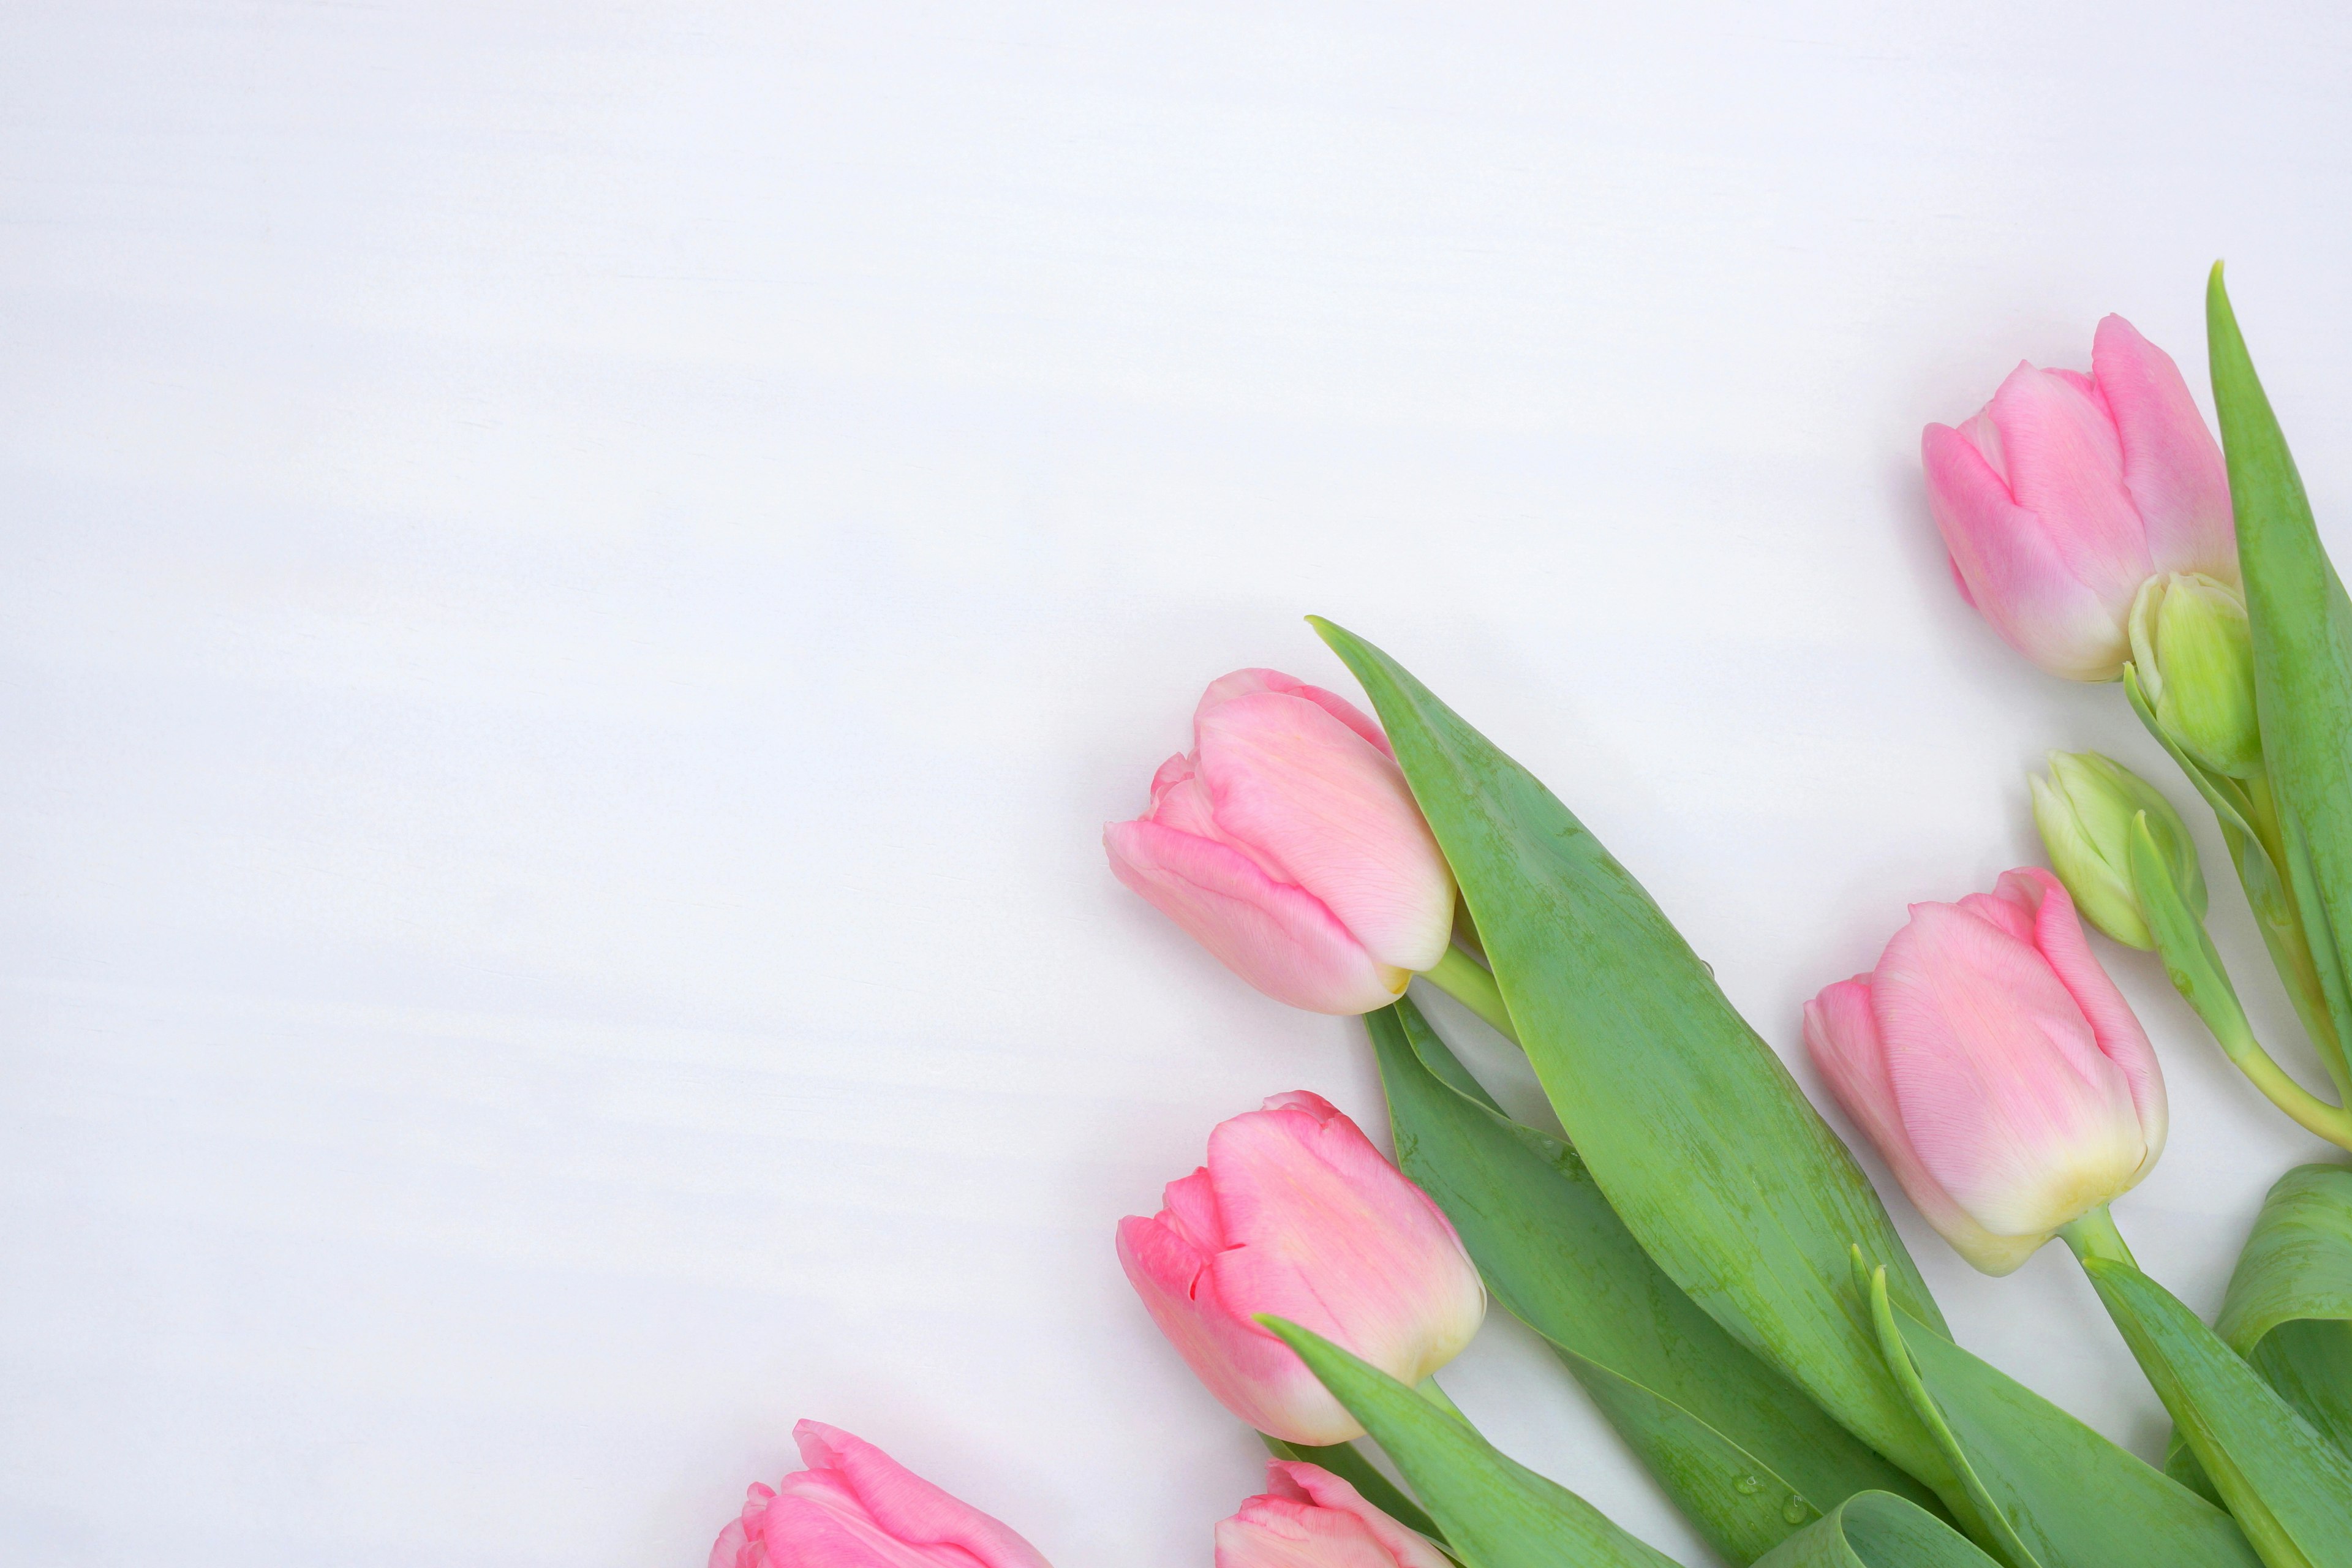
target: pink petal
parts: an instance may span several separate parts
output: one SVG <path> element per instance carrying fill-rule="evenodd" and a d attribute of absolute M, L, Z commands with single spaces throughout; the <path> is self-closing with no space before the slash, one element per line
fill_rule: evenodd
<path fill-rule="evenodd" d="M 1271 997 L 1308 1010 L 1339 1015 L 1361 1014 L 1387 1005 L 1404 990 L 1410 973 L 1377 961 L 1320 900 L 1298 887 L 1278 883 L 1241 853 L 1224 845 L 1145 821 L 1108 824 L 1103 839 L 1113 870 L 1122 882 L 1163 911 L 1234 972 Z"/>
<path fill-rule="evenodd" d="M 1322 1387 L 1296 1354 L 1259 1325 L 1238 1317 L 1214 1288 L 1205 1255 L 1161 1220 L 1129 1216 L 1118 1226 L 1118 1249 L 1122 1267 L 1156 1323 L 1211 1393 L 1241 1420 L 1283 1440 L 1320 1446 L 1347 1441 L 1363 1430 Z"/>
<path fill-rule="evenodd" d="M 1229 1246 L 1209 1172 L 1202 1166 L 1190 1175 L 1169 1184 L 1163 1190 L 1163 1208 L 1160 1218 L 1207 1257 Z"/>
<path fill-rule="evenodd" d="M 1324 708 L 1295 696 L 1264 690 L 1204 706 L 1196 721 L 1196 764 L 1223 837 L 1249 844 L 1258 863 L 1312 894 L 1383 964 L 1408 971 L 1426 970 L 1441 959 L 1450 941 L 1455 896 L 1450 872 L 1395 763 Z"/>
<path fill-rule="evenodd" d="M 1045 1559 L 1030 1543 L 1005 1525 L 899 1466 L 879 1448 L 837 1428 L 804 1419 L 793 1428 L 804 1464 L 838 1478 L 877 1527 L 891 1539 L 908 1545 L 958 1549 L 983 1568 L 1049 1568 Z M 958 1560 L 950 1554 L 907 1558 L 932 1568 L 947 1568 Z M 809 1568 L 831 1568 L 823 1558 L 812 1558 Z"/>
<path fill-rule="evenodd" d="M 1196 710 L 1195 721 L 1213 704 L 1258 691 L 1270 691 L 1301 698 L 1321 708 L 1385 754 L 1393 757 L 1391 747 L 1378 723 L 1342 697 L 1272 669 L 1254 668 L 1236 671 L 1211 684 Z"/>
<path fill-rule="evenodd" d="M 2068 891 L 2054 876 L 2041 868 L 2027 866 L 2001 876 L 1997 889 L 2003 899 L 2033 913 L 2032 942 L 2063 984 L 2091 1026 L 2097 1047 L 2119 1071 L 2128 1088 L 2146 1148 L 2141 1173 L 2159 1157 L 2168 1132 L 2168 1110 L 2159 1061 L 2144 1030 L 2119 991 L 2093 954 Z"/>
<path fill-rule="evenodd" d="M 1987 1230 L 2004 1237 L 2041 1237 L 2128 1186 L 2147 1152 L 2126 1079 L 2099 1047 L 2088 1020 L 2039 952 L 1983 920 L 1948 905 L 1921 904 L 1890 942 L 1872 979 L 1869 994 L 1885 1071 L 1908 1142 L 1935 1183 Z"/>
<path fill-rule="evenodd" d="M 1803 1034 L 1810 1056 L 1851 1121 L 1876 1146 L 1912 1203 L 1945 1239 L 1981 1271 L 1998 1275 L 2012 1271 L 2045 1239 L 2037 1236 L 2026 1241 L 1993 1236 L 1947 1194 L 1918 1157 L 1905 1129 L 1892 1083 L 1887 1075 L 1873 1011 L 1869 976 L 1861 976 L 1826 987 L 1805 1009 Z"/>
<path fill-rule="evenodd" d="M 2087 382 L 2021 365 L 2001 385 L 1987 410 L 2000 433 L 2009 490 L 2017 505 L 2035 513 L 2071 575 L 2119 614 L 2126 613 L 2139 585 L 2154 570 L 2143 522 L 2124 483 L 2122 447 L 2113 421 Z"/>
<path fill-rule="evenodd" d="M 2116 603 L 2079 580 L 2042 518 L 2018 504 L 1978 446 L 1949 426 L 1930 425 L 1924 433 L 1922 452 L 1932 510 L 1966 595 L 2001 637 L 2043 669 L 2071 679 L 2111 679 L 2129 654 L 2125 627 L 2130 594 Z"/>
<path fill-rule="evenodd" d="M 2175 362 L 2119 316 L 2110 315 L 2098 323 L 2092 355 L 2097 384 L 2114 419 L 2121 447 L 2123 479 L 2144 525 L 2155 572 L 2201 573 L 2234 585 L 2240 579 L 2225 461 Z"/>
<path fill-rule="evenodd" d="M 1267 1496 L 1308 1504 L 1318 1509 L 1352 1517 L 1385 1551 L 1397 1568 L 1451 1568 L 1447 1560 L 1428 1539 L 1401 1524 L 1364 1499 L 1351 1484 L 1320 1467 L 1303 1462 L 1276 1460 L 1269 1462 Z"/>
<path fill-rule="evenodd" d="M 1486 1310 L 1483 1286 L 1444 1214 L 1376 1150 L 1351 1121 L 1315 1097 L 1298 1096 L 1312 1102 L 1239 1116 L 1221 1124 L 1211 1136 L 1208 1163 L 1231 1247 L 1210 1259 L 1209 1271 L 1220 1297 L 1256 1313 L 1275 1312 L 1325 1335 L 1404 1383 L 1417 1383 L 1448 1363 L 1475 1335 Z"/>

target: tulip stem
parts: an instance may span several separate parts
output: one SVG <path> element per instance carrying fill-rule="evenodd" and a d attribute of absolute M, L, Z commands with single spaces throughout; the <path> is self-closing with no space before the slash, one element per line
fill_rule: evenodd
<path fill-rule="evenodd" d="M 1449 994 L 1516 1045 L 1519 1038 L 1493 974 L 1458 947 L 1449 946 L 1438 963 L 1421 976 Z"/>
<path fill-rule="evenodd" d="M 2274 921 L 2248 890 L 2259 926 L 2302 1020 L 2336 1085 L 2339 1099 L 2352 1100 L 2352 1072 L 2318 971 L 2290 869 L 2277 804 L 2265 771 L 2260 770 L 2240 783 L 2248 805 L 2246 821 L 2278 884 L 2283 921 Z M 2246 879 L 2242 864 L 2240 868 L 2242 883 Z"/>
<path fill-rule="evenodd" d="M 2101 1258 L 2117 1262 L 2137 1268 L 2137 1263 L 2113 1220 L 2107 1205 L 2101 1205 L 2062 1227 L 2060 1233 L 2079 1259 Z"/>
<path fill-rule="evenodd" d="M 2352 1151 L 2352 1112 L 2317 1099 L 2280 1068 L 2257 1038 L 2204 925 L 2186 905 L 2164 868 L 2143 815 L 2135 824 L 2130 850 L 2133 879 L 2148 926 L 2171 984 L 2200 1017 L 2231 1060 L 2266 1098 L 2305 1129 L 2343 1148 Z"/>

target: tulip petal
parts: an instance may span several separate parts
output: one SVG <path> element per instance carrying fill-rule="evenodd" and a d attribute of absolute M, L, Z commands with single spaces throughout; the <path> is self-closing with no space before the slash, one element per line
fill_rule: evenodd
<path fill-rule="evenodd" d="M 1827 986 L 1805 1009 L 1803 1035 L 1811 1059 L 1851 1121 L 1884 1155 L 1893 1174 L 1925 1219 L 1978 1269 L 1995 1276 L 2013 1271 L 2047 1238 L 1999 1237 L 1984 1228 L 1943 1189 L 1911 1146 L 1885 1064 L 1873 1011 L 1869 975 Z"/>
<path fill-rule="evenodd" d="M 2060 1226 L 2127 1188 L 2145 1166 L 2147 1150 L 2126 1079 L 2098 1046 L 2091 1022 L 2041 953 L 1995 924 L 1952 905 L 1922 904 L 1890 942 L 1869 986 L 1887 1078 L 1908 1143 L 1938 1186 L 1986 1229 L 1999 1236 L 2045 1238 Z"/>
<path fill-rule="evenodd" d="M 2231 500 L 2223 455 L 2175 362 L 2118 315 L 2109 315 L 2097 325 L 2093 350 L 2094 374 L 2114 420 L 2121 446 L 2123 480 L 2144 523 L 2154 571 L 2203 574 L 2233 584 L 2240 581 Z"/>
<path fill-rule="evenodd" d="M 2120 992 L 2092 952 L 2067 889 L 2053 875 L 2030 866 L 2005 873 L 1997 885 L 1999 897 L 2032 913 L 2032 944 L 2055 973 L 2088 1021 L 2098 1048 L 2122 1075 L 2138 1117 L 2145 1151 L 2140 1174 L 2160 1156 L 2168 1131 L 2168 1109 L 2160 1065 L 2149 1039 Z"/>
<path fill-rule="evenodd" d="M 1278 1461 L 1269 1468 L 1267 1493 L 1247 1500 L 1234 1515 L 1216 1526 L 1216 1568 L 1449 1568 L 1448 1561 L 1425 1539 L 1402 1526 L 1367 1502 L 1348 1483 L 1316 1466 Z"/>
<path fill-rule="evenodd" d="M 2001 637 L 2045 670 L 2070 679 L 2097 681 L 2113 678 L 2129 653 L 2124 626 L 2131 592 L 2115 605 L 2077 578 L 2041 517 L 2018 504 L 1981 449 L 1957 429 L 1931 424 L 1923 434 L 1922 452 L 1933 514 L 1966 595 Z"/>
<path fill-rule="evenodd" d="M 1191 1175 L 1168 1184 L 1163 1192 L 1161 1220 L 1207 1257 L 1229 1246 L 1209 1171 L 1205 1167 L 1195 1170 Z"/>
<path fill-rule="evenodd" d="M 877 1525 L 901 1542 L 960 1548 L 987 1568 L 1049 1568 L 1045 1559 L 1030 1543 L 1004 1524 L 903 1468 L 875 1446 L 844 1431 L 818 1422 L 802 1420 L 793 1430 L 803 1461 L 814 1471 L 836 1477 Z M 935 1558 L 925 1561 L 945 1563 L 952 1559 Z"/>
<path fill-rule="evenodd" d="M 1267 691 L 1298 697 L 1322 709 L 1382 752 L 1393 758 L 1389 741 L 1376 721 L 1341 696 L 1272 669 L 1252 668 L 1234 672 L 1211 684 L 1196 710 L 1195 720 L 1213 705 L 1256 691 Z"/>
<path fill-rule="evenodd" d="M 1406 987 L 1410 973 L 1379 963 L 1320 900 L 1301 888 L 1277 882 L 1248 858 L 1228 846 L 1144 820 L 1107 825 L 1103 839 L 1113 870 L 1122 882 L 1152 903 L 1243 978 L 1276 999 L 1310 1011 L 1354 1016 L 1388 1004 Z"/>
<path fill-rule="evenodd" d="M 1383 1547 L 1399 1568 L 1448 1568 L 1448 1561 L 1427 1538 L 1400 1523 L 1363 1498 L 1352 1484 L 1321 1467 L 1304 1462 L 1275 1460 L 1269 1463 L 1267 1489 L 1270 1496 L 1309 1503 L 1320 1510 L 1352 1516 Z"/>
<path fill-rule="evenodd" d="M 1216 1292 L 1208 1256 L 1159 1218 L 1127 1217 L 1119 1223 L 1117 1249 L 1125 1272 L 1156 1323 L 1211 1393 L 1241 1420 L 1282 1440 L 1319 1446 L 1345 1442 L 1364 1430 L 1322 1386 L 1296 1354 L 1269 1333 L 1234 1313 Z"/>
<path fill-rule="evenodd" d="M 1370 1143 L 1357 1125 L 1316 1095 L 1299 1093 L 1270 1101 L 1268 1110 L 1228 1120 L 1211 1135 L 1208 1163 L 1231 1247 L 1210 1259 L 1209 1271 L 1222 1298 L 1300 1323 L 1346 1346 L 1401 1381 L 1415 1384 L 1449 1362 L 1475 1335 L 1485 1310 L 1484 1288 L 1444 1215 Z"/>
<path fill-rule="evenodd" d="M 1396 764 L 1327 710 L 1297 696 L 1264 690 L 1204 707 L 1196 721 L 1196 765 L 1223 838 L 1247 843 L 1259 861 L 1312 894 L 1382 963 L 1413 972 L 1433 967 L 1450 943 L 1454 895 L 1451 875 Z"/>
<path fill-rule="evenodd" d="M 2113 421 L 2092 383 L 2078 374 L 2049 373 L 2022 364 L 2005 380 L 1987 409 L 2000 431 L 2008 488 L 2016 504 L 2036 514 L 2072 576 L 2119 612 L 2126 609 L 2139 584 L 2155 571 L 2141 519 L 2124 481 L 2123 449 Z"/>

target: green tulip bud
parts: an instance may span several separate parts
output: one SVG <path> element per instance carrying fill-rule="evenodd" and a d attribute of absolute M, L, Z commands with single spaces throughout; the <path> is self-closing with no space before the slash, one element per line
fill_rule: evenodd
<path fill-rule="evenodd" d="M 2182 820 L 2161 794 L 2128 769 L 2098 752 L 2049 754 L 2050 776 L 2031 778 L 2034 817 L 2053 867 L 2082 914 L 2110 937 L 2135 949 L 2152 950 L 2156 945 L 2131 874 L 2130 837 L 2135 818 L 2143 814 L 2181 900 L 2201 919 L 2208 899 L 2195 847 Z"/>
<path fill-rule="evenodd" d="M 2163 731 L 2192 757 L 2214 773 L 2245 778 L 2260 769 L 2262 758 L 2249 626 L 2243 599 L 2239 590 L 2202 574 L 2166 574 L 2148 578 L 2137 594 L 2128 619 L 2128 636 L 2141 688 Z"/>

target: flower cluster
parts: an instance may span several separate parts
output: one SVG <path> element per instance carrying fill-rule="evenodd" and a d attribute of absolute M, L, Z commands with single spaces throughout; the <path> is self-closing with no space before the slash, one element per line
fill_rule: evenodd
<path fill-rule="evenodd" d="M 1116 1255 L 1145 1312 L 1209 1394 L 1275 1451 L 1264 1489 L 1213 1529 L 1217 1568 L 1659 1568 L 1664 1560 L 1581 1500 L 1499 1453 L 1433 1380 L 1479 1333 L 1490 1293 L 1546 1339 L 1662 1488 L 1725 1560 L 1775 1568 L 1851 1561 L 2009 1568 L 2352 1568 L 2352 1445 L 2341 1384 L 2341 1280 L 2352 1277 L 2352 1170 L 2309 1165 L 2281 1181 L 2237 1269 L 2217 1332 L 2138 1268 L 2110 1213 L 2163 1154 L 2171 1117 L 2156 1047 L 2084 927 L 2149 952 L 2250 1082 L 2311 1132 L 2351 1149 L 2352 922 L 2352 610 L 2327 563 L 2217 279 L 2210 303 L 2227 460 L 2173 361 L 2117 316 L 2098 324 L 2089 374 L 2021 365 L 1977 416 L 1924 435 L 1927 498 L 1962 593 L 2006 642 L 2054 675 L 2113 683 L 2214 813 L 2263 939 L 2338 1098 L 2315 1096 L 2258 1043 L 2211 940 L 2195 836 L 2159 790 L 2109 756 L 2058 751 L 2030 791 L 2052 867 L 2010 869 L 1988 891 L 1913 905 L 1868 972 L 1824 987 L 1802 1011 L 1801 1037 L 1820 1080 L 1927 1225 L 1977 1270 L 2002 1276 L 2063 1237 L 2178 1425 L 2182 1446 L 2160 1474 L 1963 1351 L 1863 1170 L 1655 904 L 1556 797 L 1370 643 L 1318 622 L 1381 716 L 1287 674 L 1245 668 L 1212 682 L 1192 716 L 1192 749 L 1160 765 L 1141 815 L 1103 831 L 1112 872 L 1234 973 L 1279 1004 L 1365 1019 L 1400 1161 L 1317 1093 L 1281 1093 L 1209 1131 L 1205 1162 L 1117 1227 Z M 843 1432 L 802 1423 L 803 1469 L 752 1494 L 714 1547 L 710 1568 L 1043 1568 L 1027 1541 Z M 1509 1115 L 1408 994 L 1420 976 L 1525 1051 L 1551 1116 Z"/>

